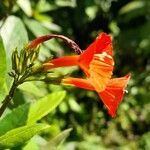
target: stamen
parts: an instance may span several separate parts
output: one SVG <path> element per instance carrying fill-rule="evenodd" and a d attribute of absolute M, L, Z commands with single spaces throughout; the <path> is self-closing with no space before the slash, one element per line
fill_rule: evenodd
<path fill-rule="evenodd" d="M 108 54 L 106 53 L 108 52 L 104 52 L 100 54 L 97 54 L 93 55 L 99 58 L 99 60 L 104 61 L 105 57 L 112 59 L 112 57 Z"/>

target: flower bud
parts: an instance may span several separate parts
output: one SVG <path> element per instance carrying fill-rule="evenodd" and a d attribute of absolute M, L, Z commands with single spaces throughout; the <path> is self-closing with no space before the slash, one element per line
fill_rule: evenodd
<path fill-rule="evenodd" d="M 23 49 L 22 49 L 20 53 L 20 57 L 19 66 L 19 70 L 21 74 L 24 72 L 27 66 L 27 59 L 28 55 L 26 51 Z"/>
<path fill-rule="evenodd" d="M 15 49 L 12 54 L 12 58 L 11 56 L 12 62 L 12 68 L 17 74 L 21 73 L 19 71 L 19 67 L 20 57 L 19 57 L 17 49 Z"/>
<path fill-rule="evenodd" d="M 43 71 L 43 65 L 39 64 L 35 64 L 37 65 L 32 66 L 31 70 L 31 74 L 35 74 L 40 73 Z"/>
<path fill-rule="evenodd" d="M 39 47 L 37 48 L 32 52 L 31 51 L 30 62 L 32 63 L 38 58 L 39 54 L 40 47 L 39 49 Z"/>

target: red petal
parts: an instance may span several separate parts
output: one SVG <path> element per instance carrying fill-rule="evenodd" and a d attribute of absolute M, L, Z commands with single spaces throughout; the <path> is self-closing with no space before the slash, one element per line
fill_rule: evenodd
<path fill-rule="evenodd" d="M 125 76 L 120 78 L 116 78 L 111 80 L 110 81 L 108 85 L 104 91 L 99 93 L 98 93 L 106 107 L 107 107 L 108 111 L 109 114 L 113 117 L 117 116 L 116 115 L 116 112 L 119 105 L 122 100 L 123 97 L 125 92 L 125 89 L 130 78 L 130 75 Z"/>
<path fill-rule="evenodd" d="M 73 85 L 77 87 L 89 90 L 96 90 L 94 88 L 88 80 L 84 79 L 77 78 L 67 77 L 69 78 L 64 78 L 62 81 L 62 83 L 67 84 Z"/>
<path fill-rule="evenodd" d="M 99 92 L 103 91 L 106 87 L 106 86 L 111 78 L 113 69 L 113 63 L 114 65 L 113 58 L 111 56 L 104 52 L 101 54 L 95 54 L 93 59 L 90 64 L 89 71 L 89 78 L 91 82 L 91 83 L 95 88 L 97 92 Z"/>
<path fill-rule="evenodd" d="M 66 56 L 55 59 L 53 59 L 48 62 L 44 64 L 43 63 L 44 69 L 45 70 L 46 70 L 54 68 L 63 67 L 74 66 L 78 65 L 79 55 L 75 55 L 73 56 Z"/>
<path fill-rule="evenodd" d="M 105 33 L 101 33 L 93 43 L 81 54 L 80 59 L 80 67 L 86 72 L 92 59 L 93 59 L 94 54 L 99 54 L 103 52 L 105 52 L 110 55 L 112 56 L 112 44 L 111 37 Z"/>

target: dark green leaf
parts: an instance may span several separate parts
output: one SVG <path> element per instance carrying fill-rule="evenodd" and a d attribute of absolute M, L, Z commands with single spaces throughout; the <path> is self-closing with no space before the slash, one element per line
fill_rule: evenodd
<path fill-rule="evenodd" d="M 22 105 L 15 109 L 10 113 L 5 116 L 1 121 L 0 119 L 0 135 L 2 135 L 6 133 L 8 131 L 15 128 L 25 125 L 26 121 L 28 116 L 29 104 L 24 104 L 26 105 Z"/>

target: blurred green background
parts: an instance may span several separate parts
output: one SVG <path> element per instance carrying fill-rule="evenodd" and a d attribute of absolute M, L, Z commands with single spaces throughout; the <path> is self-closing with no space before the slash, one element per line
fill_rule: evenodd
<path fill-rule="evenodd" d="M 9 51 L 16 47 L 22 47 L 24 44 L 38 36 L 51 33 L 62 34 L 74 40 L 79 45 L 81 49 L 85 49 L 96 37 L 101 31 L 111 34 L 113 38 L 115 65 L 114 76 L 120 77 L 130 72 L 132 76 L 128 88 L 128 92 L 125 96 L 118 110 L 117 117 L 113 119 L 109 117 L 106 110 L 96 93 L 72 87 L 51 85 L 37 82 L 33 82 L 35 86 L 31 87 L 27 84 L 22 85 L 16 92 L 14 100 L 14 105 L 10 105 L 13 108 L 27 101 L 31 101 L 41 97 L 47 93 L 54 91 L 58 91 L 63 89 L 67 91 L 67 96 L 65 99 L 54 112 L 43 118 L 43 121 L 54 125 L 54 130 L 50 133 L 54 134 L 61 130 L 72 127 L 73 129 L 70 135 L 60 149 L 63 150 L 109 150 L 113 149 L 118 150 L 150 150 L 150 62 L 150 0 L 74 0 L 0 0 L 0 27 L 1 34 L 4 40 L 4 44 L 10 42 L 6 46 Z M 52 40 L 42 45 L 41 48 L 40 61 L 45 60 L 51 57 L 56 57 L 74 53 L 60 40 Z M 58 74 L 64 74 L 72 72 L 71 75 L 75 77 L 81 76 L 82 72 L 77 67 L 70 67 L 72 68 L 58 69 L 54 72 Z M 33 89 L 35 90 L 30 90 L 29 87 Z"/>

